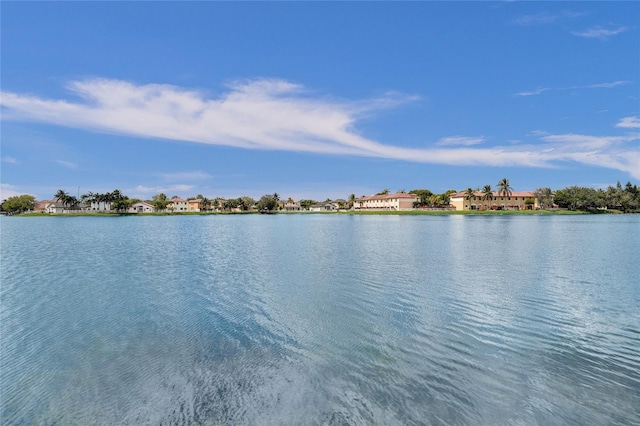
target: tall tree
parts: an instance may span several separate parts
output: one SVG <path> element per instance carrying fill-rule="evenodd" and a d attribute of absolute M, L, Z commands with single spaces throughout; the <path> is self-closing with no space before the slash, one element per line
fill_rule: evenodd
<path fill-rule="evenodd" d="M 242 211 L 247 211 L 251 209 L 255 206 L 256 203 L 254 199 L 248 196 L 243 196 L 239 198 L 238 199 L 238 204 Z"/>
<path fill-rule="evenodd" d="M 409 192 L 410 194 L 414 194 L 419 196 L 419 200 L 416 204 L 417 207 L 424 207 L 429 205 L 430 203 L 430 198 L 433 194 L 430 190 L 426 189 L 414 189 Z"/>
<path fill-rule="evenodd" d="M 464 196 L 464 198 L 468 201 L 470 201 L 475 195 L 475 191 L 470 187 L 465 191 Z"/>
<path fill-rule="evenodd" d="M 493 191 L 491 185 L 485 185 L 482 190 L 483 196 L 482 194 L 482 199 L 485 201 L 489 201 L 493 200 Z M 490 204 L 488 205 L 489 209 L 491 207 Z"/>
<path fill-rule="evenodd" d="M 355 194 L 353 193 L 349 195 L 348 200 L 350 210 L 352 208 L 353 208 L 356 198 Z"/>
<path fill-rule="evenodd" d="M 270 212 L 276 210 L 278 201 L 276 197 L 277 194 L 271 195 L 268 194 L 261 197 L 257 204 L 257 209 L 261 212 Z"/>
<path fill-rule="evenodd" d="M 509 181 L 507 178 L 503 178 L 497 183 L 498 195 L 499 195 L 505 198 L 510 197 L 513 191 L 513 189 L 510 185 Z"/>
<path fill-rule="evenodd" d="M 9 197 L 0 204 L 0 211 L 4 211 L 12 214 L 17 213 L 22 213 L 31 210 L 35 207 L 36 202 L 34 197 L 27 194 L 22 195 Z"/>
<path fill-rule="evenodd" d="M 55 193 L 54 198 L 55 199 L 56 199 L 64 205 L 66 200 L 69 198 L 69 194 L 65 191 L 61 189 L 60 189 Z"/>
<path fill-rule="evenodd" d="M 163 193 L 155 194 L 152 198 L 151 204 L 155 207 L 156 211 L 164 211 L 170 203 L 170 201 L 167 196 Z"/>
<path fill-rule="evenodd" d="M 87 203 L 90 204 L 95 201 L 96 196 L 97 194 L 92 193 L 94 192 L 89 191 L 88 193 L 84 194 L 81 196 L 81 200 L 83 203 Z"/>
<path fill-rule="evenodd" d="M 201 199 L 200 208 L 201 211 L 209 211 L 211 208 L 211 200 L 206 197 L 202 197 Z"/>
<path fill-rule="evenodd" d="M 58 201 L 62 203 L 64 208 L 71 207 L 69 208 L 74 208 L 79 202 L 77 198 L 73 196 L 71 196 L 67 193 L 61 189 L 59 190 L 58 190 L 54 196 Z"/>
<path fill-rule="evenodd" d="M 542 209 L 547 209 L 551 207 L 553 203 L 553 194 L 551 188 L 547 187 L 542 188 L 537 188 L 534 193 L 535 198 L 537 199 L 538 203 Z"/>

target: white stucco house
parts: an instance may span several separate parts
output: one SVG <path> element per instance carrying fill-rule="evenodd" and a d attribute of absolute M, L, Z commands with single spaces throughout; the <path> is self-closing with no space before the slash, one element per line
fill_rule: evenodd
<path fill-rule="evenodd" d="M 129 213 L 146 213 L 153 212 L 155 211 L 155 207 L 147 202 L 142 201 L 140 202 L 135 203 L 126 211 Z"/>

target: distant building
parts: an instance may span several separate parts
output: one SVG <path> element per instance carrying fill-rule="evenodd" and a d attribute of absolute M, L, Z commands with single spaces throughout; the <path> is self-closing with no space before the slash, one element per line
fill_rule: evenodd
<path fill-rule="evenodd" d="M 393 194 L 384 194 L 367 196 L 355 199 L 353 208 L 356 210 L 393 210 L 397 211 L 404 210 L 410 210 L 414 208 L 414 203 L 419 201 L 419 195 L 408 193 L 395 193 Z"/>
<path fill-rule="evenodd" d="M 56 200 L 53 200 L 47 204 L 46 209 L 45 207 L 45 212 L 53 214 L 60 214 L 65 212 L 66 208 L 66 207 L 63 203 Z"/>
<path fill-rule="evenodd" d="M 89 210 L 91 211 L 95 211 L 99 212 L 101 211 L 106 212 L 110 212 L 111 210 L 111 202 L 99 201 L 92 201 L 90 204 Z"/>
<path fill-rule="evenodd" d="M 201 211 L 202 200 L 197 198 L 188 200 L 187 199 L 188 211 L 198 212 Z"/>
<path fill-rule="evenodd" d="M 147 202 L 142 201 L 140 202 L 135 203 L 126 211 L 129 213 L 146 213 L 153 212 L 155 211 L 155 207 Z"/>
<path fill-rule="evenodd" d="M 167 207 L 168 210 L 175 212 L 184 212 L 188 211 L 188 201 L 180 198 L 178 197 L 173 197 Z"/>
<path fill-rule="evenodd" d="M 284 205 L 284 210 L 290 212 L 295 211 L 299 211 L 301 210 L 301 206 L 299 202 L 295 200 L 287 200 L 285 204 Z"/>
<path fill-rule="evenodd" d="M 309 209 L 312 212 L 332 212 L 337 210 L 336 206 L 333 202 L 329 201 L 327 202 L 317 203 L 313 205 L 310 206 Z"/>
<path fill-rule="evenodd" d="M 534 192 L 527 191 L 513 192 L 508 196 L 503 196 L 494 191 L 490 199 L 485 200 L 483 192 L 475 192 L 472 197 L 467 198 L 466 192 L 459 192 L 450 195 L 450 204 L 454 206 L 456 210 L 527 210 L 538 209 L 540 206 L 535 196 Z"/>
<path fill-rule="evenodd" d="M 43 200 L 41 201 L 37 201 L 34 207 L 33 211 L 36 212 L 42 213 L 47 211 L 47 207 L 53 202 L 49 200 Z"/>

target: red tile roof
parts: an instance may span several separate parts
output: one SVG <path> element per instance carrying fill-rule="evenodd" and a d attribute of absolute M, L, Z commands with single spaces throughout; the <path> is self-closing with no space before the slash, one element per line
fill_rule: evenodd
<path fill-rule="evenodd" d="M 420 197 L 416 194 L 404 193 L 395 193 L 393 194 L 386 194 L 366 196 L 356 199 L 356 201 L 382 200 L 395 199 L 395 198 L 412 199 L 417 199 Z"/>
<path fill-rule="evenodd" d="M 534 192 L 528 191 L 515 191 L 510 194 L 511 197 L 535 197 Z M 451 198 L 464 197 L 466 196 L 466 192 L 461 192 L 455 193 L 450 195 Z M 474 196 L 481 197 L 485 194 L 482 192 L 474 192 Z M 493 197 L 501 197 L 497 191 L 492 191 Z"/>

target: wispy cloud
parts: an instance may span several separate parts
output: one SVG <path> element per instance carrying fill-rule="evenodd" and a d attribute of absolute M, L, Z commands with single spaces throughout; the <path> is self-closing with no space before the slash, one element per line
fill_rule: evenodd
<path fill-rule="evenodd" d="M 635 178 L 640 180 L 640 153 L 637 149 L 637 143 L 640 139 L 640 132 L 623 136 L 600 136 L 573 134 L 544 135 L 540 140 L 551 143 L 546 148 L 546 153 L 557 160 L 572 161 L 590 165 L 625 171 Z"/>
<path fill-rule="evenodd" d="M 14 185 L 13 185 L 6 183 L 0 183 L 0 201 L 8 199 L 9 197 L 18 196 L 24 194 L 24 192 L 20 192 L 18 188 Z"/>
<path fill-rule="evenodd" d="M 454 136 L 447 137 L 440 139 L 437 143 L 437 145 L 444 146 L 471 146 L 483 143 L 486 140 L 482 137 L 474 137 Z"/>
<path fill-rule="evenodd" d="M 537 88 L 537 89 L 526 91 L 524 91 L 513 94 L 513 96 L 532 96 L 539 95 L 546 91 L 550 90 L 554 90 L 555 89 L 547 88 Z"/>
<path fill-rule="evenodd" d="M 500 166 L 552 167 L 559 161 L 573 161 L 627 171 L 636 177 L 640 176 L 636 146 L 629 146 L 630 136 L 604 144 L 598 148 L 586 143 L 586 136 L 578 142 L 559 144 L 547 134 L 538 135 L 543 143 L 514 145 L 506 142 L 501 146 L 472 146 L 482 141 L 480 137 L 470 138 L 458 136 L 443 139 L 426 148 L 413 148 L 386 144 L 365 137 L 358 132 L 356 126 L 359 120 L 381 110 L 412 101 L 418 97 L 393 93 L 373 99 L 348 101 L 317 95 L 302 86 L 281 80 L 254 80 L 232 84 L 227 92 L 216 98 L 209 98 L 200 92 L 167 85 L 137 85 L 122 81 L 95 79 L 71 83 L 70 88 L 80 97 L 79 101 L 42 99 L 34 96 L 3 92 L 0 101 L 4 110 L 3 119 L 29 120 L 95 131 L 108 132 L 142 137 L 185 141 L 250 149 L 294 151 L 311 153 L 373 157 L 434 164 Z M 137 191 L 160 192 L 171 192 L 171 188 L 141 187 Z M 206 177 L 199 172 L 184 172 L 195 178 Z M 172 188 L 177 192 L 189 190 L 190 185 Z M 623 84 L 613 82 L 601 87 Z"/>
<path fill-rule="evenodd" d="M 546 25 L 555 23 L 563 19 L 580 17 L 586 14 L 582 12 L 565 11 L 558 13 L 551 13 L 547 11 L 543 11 L 538 13 L 520 16 L 512 20 L 511 23 L 515 25 L 525 26 Z"/>
<path fill-rule="evenodd" d="M 586 85 L 577 86 L 557 87 L 553 88 L 549 87 L 543 87 L 532 90 L 519 92 L 512 95 L 515 96 L 529 96 L 540 95 L 545 92 L 550 91 L 560 91 L 569 90 L 586 89 L 609 88 L 614 88 L 620 86 L 626 85 L 631 83 L 631 81 L 621 80 L 609 82 Z"/>
<path fill-rule="evenodd" d="M 619 81 L 608 82 L 588 85 L 584 86 L 580 86 L 570 87 L 567 89 L 596 88 L 612 88 L 629 84 L 631 83 L 631 81 L 621 80 L 617 80 Z"/>
<path fill-rule="evenodd" d="M 61 160 L 56 160 L 56 164 L 57 163 L 67 168 L 71 169 L 75 169 L 79 166 L 77 164 L 69 161 Z"/>
<path fill-rule="evenodd" d="M 192 180 L 199 180 L 208 179 L 212 177 L 212 176 L 202 171 L 183 171 L 185 172 L 163 173 L 157 174 L 162 178 L 169 181 Z"/>
<path fill-rule="evenodd" d="M 640 128 L 640 117 L 636 116 L 628 116 L 630 117 L 625 117 L 620 120 L 615 126 L 615 127 L 620 128 Z"/>
<path fill-rule="evenodd" d="M 596 27 L 581 31 L 572 31 L 571 34 L 581 37 L 588 38 L 594 38 L 602 40 L 605 40 L 612 36 L 617 35 L 629 30 L 631 28 L 625 27 L 619 27 L 612 29 L 608 29 L 598 26 Z"/>
<path fill-rule="evenodd" d="M 1 160 L 2 162 L 12 164 L 18 164 L 18 160 L 13 157 L 9 156 L 3 156 Z"/>
<path fill-rule="evenodd" d="M 131 193 L 138 197 L 150 197 L 153 195 L 160 193 L 164 193 L 170 197 L 178 194 L 187 192 L 193 189 L 195 187 L 193 185 L 183 184 L 174 184 L 176 185 L 160 186 L 152 186 L 138 185 L 131 189 L 126 191 Z"/>

